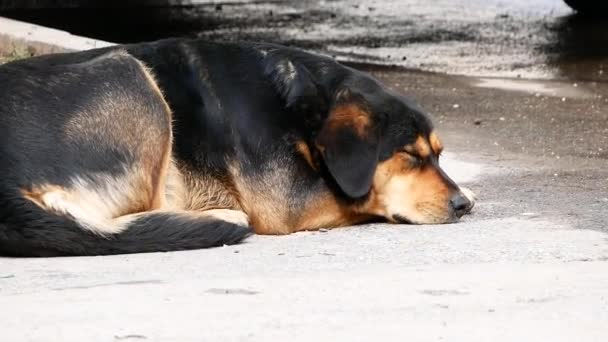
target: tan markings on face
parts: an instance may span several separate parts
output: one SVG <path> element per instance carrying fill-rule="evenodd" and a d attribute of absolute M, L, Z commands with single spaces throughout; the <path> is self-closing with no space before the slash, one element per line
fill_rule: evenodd
<path fill-rule="evenodd" d="M 434 131 L 430 134 L 429 139 L 430 145 L 435 155 L 439 155 L 443 150 L 443 145 L 440 140 L 436 133 Z"/>
<path fill-rule="evenodd" d="M 326 128 L 329 132 L 333 132 L 339 129 L 347 127 L 352 128 L 359 137 L 366 137 L 367 129 L 370 124 L 370 120 L 369 113 L 360 106 L 353 103 L 349 103 L 345 104 L 340 104 L 334 108 L 327 119 Z"/>
<path fill-rule="evenodd" d="M 297 141 L 295 146 L 299 154 L 303 157 L 306 162 L 312 169 L 317 170 L 317 167 L 312 156 L 310 149 L 305 141 Z"/>
<path fill-rule="evenodd" d="M 392 221 L 395 214 L 405 218 L 413 223 L 424 224 L 448 222 L 451 218 L 448 204 L 450 192 L 447 182 L 443 178 L 441 174 L 434 166 L 428 165 L 421 168 L 412 166 L 412 157 L 404 153 L 396 153 L 393 157 L 379 164 L 376 171 L 369 202 L 361 209 L 376 215 L 383 216 Z"/>
<path fill-rule="evenodd" d="M 431 153 L 431 149 L 428 142 L 427 141 L 424 137 L 420 136 L 419 136 L 415 142 L 414 147 L 418 155 L 423 158 L 427 158 Z"/>

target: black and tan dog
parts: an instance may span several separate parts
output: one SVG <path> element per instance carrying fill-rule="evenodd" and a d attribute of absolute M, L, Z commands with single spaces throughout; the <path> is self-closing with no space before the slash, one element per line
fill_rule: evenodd
<path fill-rule="evenodd" d="M 380 219 L 395 223 L 451 223 L 470 210 L 473 204 L 437 164 L 443 147 L 427 115 L 403 97 L 388 90 L 371 77 L 327 58 L 276 45 L 247 43 L 225 44 L 186 40 L 165 41 L 46 56 L 10 63 L 0 67 L 0 254 L 20 256 L 92 255 L 196 249 L 239 242 L 253 231 L 260 234 L 282 234 L 325 227 L 337 227 Z"/>

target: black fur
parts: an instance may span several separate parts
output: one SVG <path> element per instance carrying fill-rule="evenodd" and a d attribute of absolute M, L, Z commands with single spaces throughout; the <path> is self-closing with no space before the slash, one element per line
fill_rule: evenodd
<path fill-rule="evenodd" d="M 191 220 L 186 217 L 173 216 L 165 214 L 152 214 L 135 221 L 122 233 L 103 237 L 86 230 L 67 217 L 54 215 L 43 210 L 31 202 L 15 196 L 9 201 L 4 192 L 1 214 L 4 219 L 0 227 L 0 255 L 38 257 L 102 255 L 153 252 L 160 252 L 206 248 L 239 243 L 253 232 L 249 228 L 211 218 Z"/>
<path fill-rule="evenodd" d="M 237 159 L 242 168 L 241 178 L 258 179 L 271 162 L 279 161 L 291 171 L 293 180 L 284 190 L 291 211 L 288 216 L 294 216 L 315 193 L 331 189 L 342 202 L 362 201 L 370 190 L 371 178 L 378 162 L 389 158 L 398 149 L 415 140 L 418 135 L 431 133 L 432 125 L 427 115 L 407 100 L 389 91 L 368 75 L 339 64 L 332 59 L 277 45 L 257 43 L 219 43 L 196 40 L 169 39 L 157 42 L 120 46 L 74 53 L 41 56 L 0 66 L 0 167 L 3 177 L 0 181 L 0 253 L 15 255 L 87 255 L 176 250 L 207 247 L 238 242 L 250 234 L 249 228 L 211 220 L 201 223 L 159 215 L 137 222 L 123 233 L 105 239 L 80 228 L 69 218 L 49 214 L 21 197 L 15 190 L 39 179 L 59 184 L 78 164 L 83 173 L 111 168 L 116 160 L 127 161 L 134 157 L 126 150 L 101 151 L 102 158 L 86 159 L 90 149 L 60 146 L 52 131 L 59 126 L 65 111 L 88 100 L 100 101 L 92 86 L 102 84 L 106 80 L 130 89 L 145 88 L 124 69 L 100 66 L 99 71 L 86 73 L 86 77 L 63 84 L 48 82 L 48 72 L 64 69 L 69 74 L 75 67 L 115 50 L 124 50 L 150 67 L 173 113 L 174 156 L 179 164 L 195 173 L 219 179 L 229 173 L 228 161 Z M 346 88 L 355 99 L 370 110 L 372 126 L 364 139 L 346 129 L 324 136 L 323 127 L 329 112 L 339 101 L 337 94 Z M 320 169 L 314 170 L 295 154 L 294 141 L 304 141 L 310 146 Z M 327 146 L 325 157 L 313 149 L 317 143 Z"/>

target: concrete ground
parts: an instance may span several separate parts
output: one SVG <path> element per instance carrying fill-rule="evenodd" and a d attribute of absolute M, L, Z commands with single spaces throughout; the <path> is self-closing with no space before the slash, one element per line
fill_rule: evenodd
<path fill-rule="evenodd" d="M 594 97 L 557 97 L 470 87 L 475 80 L 436 74 L 383 70 L 374 73 L 395 87 L 405 81 L 407 93 L 417 93 L 426 107 L 446 114 L 437 117 L 448 151 L 442 161 L 449 174 L 478 193 L 479 201 L 474 213 L 459 224 L 428 226 L 372 225 L 278 237 L 255 236 L 242 245 L 199 251 L 85 258 L 35 259 L 0 259 L 0 308 L 0 330 L 7 341 L 101 341 L 124 340 L 180 341 L 219 341 L 317 340 L 338 341 L 368 340 L 567 341 L 605 341 L 608 337 L 608 238 L 606 230 L 608 198 L 606 160 L 559 145 L 555 147 L 559 160 L 546 149 L 554 144 L 551 135 L 535 131 L 545 112 L 557 116 L 572 101 L 583 109 L 602 102 Z M 504 120 L 486 118 L 495 111 L 502 113 Z M 515 132 L 507 126 L 527 127 L 530 131 Z M 574 127 L 564 125 L 562 136 Z M 601 137 L 591 137 L 590 148 Z"/>
<path fill-rule="evenodd" d="M 433 114 L 447 150 L 441 162 L 455 180 L 477 192 L 479 199 L 473 214 L 456 224 L 431 226 L 386 225 L 380 224 L 345 228 L 323 232 L 305 232 L 283 237 L 254 236 L 242 245 L 198 251 L 103 257 L 44 259 L 0 259 L 0 331 L 5 341 L 370 341 L 608 341 L 608 86 L 601 68 L 608 60 L 607 55 L 561 55 L 551 49 L 552 59 L 534 49 L 529 65 L 518 68 L 508 63 L 506 67 L 521 73 L 521 78 L 503 78 L 505 65 L 480 67 L 478 72 L 446 58 L 436 65 L 461 76 L 358 64 L 394 89 L 411 96 Z M 499 51 L 481 41 L 470 47 L 476 63 L 483 64 L 487 55 Z M 460 29 L 503 37 L 502 27 L 472 24 Z M 483 13 L 487 17 L 516 20 L 518 11 L 503 10 Z M 553 18 L 555 12 L 539 10 L 548 22 L 581 22 L 569 17 Z M 424 49 L 448 50 L 452 43 L 442 40 L 425 44 Z M 541 33 L 554 32 L 552 27 L 533 26 Z M 559 3 L 557 12 L 561 17 L 567 10 Z M 593 52 L 605 47 L 588 45 Z"/>

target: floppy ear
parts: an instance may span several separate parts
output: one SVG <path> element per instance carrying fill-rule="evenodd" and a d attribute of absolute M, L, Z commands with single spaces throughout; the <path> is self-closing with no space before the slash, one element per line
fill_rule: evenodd
<path fill-rule="evenodd" d="M 286 108 L 294 107 L 297 103 L 306 103 L 319 98 L 319 94 L 317 86 L 314 82 L 310 73 L 306 68 L 291 60 L 288 56 L 284 56 L 274 51 L 269 51 L 264 58 L 264 73 L 269 77 L 278 93 L 279 93 L 285 102 Z"/>
<path fill-rule="evenodd" d="M 328 169 L 335 181 L 345 194 L 352 198 L 359 198 L 368 193 L 371 187 L 378 160 L 378 135 L 371 121 L 370 114 L 361 102 L 353 101 L 353 97 L 348 90 L 343 90 L 338 93 L 337 97 L 325 123 L 316 139 L 316 145 L 319 150 Z"/>

